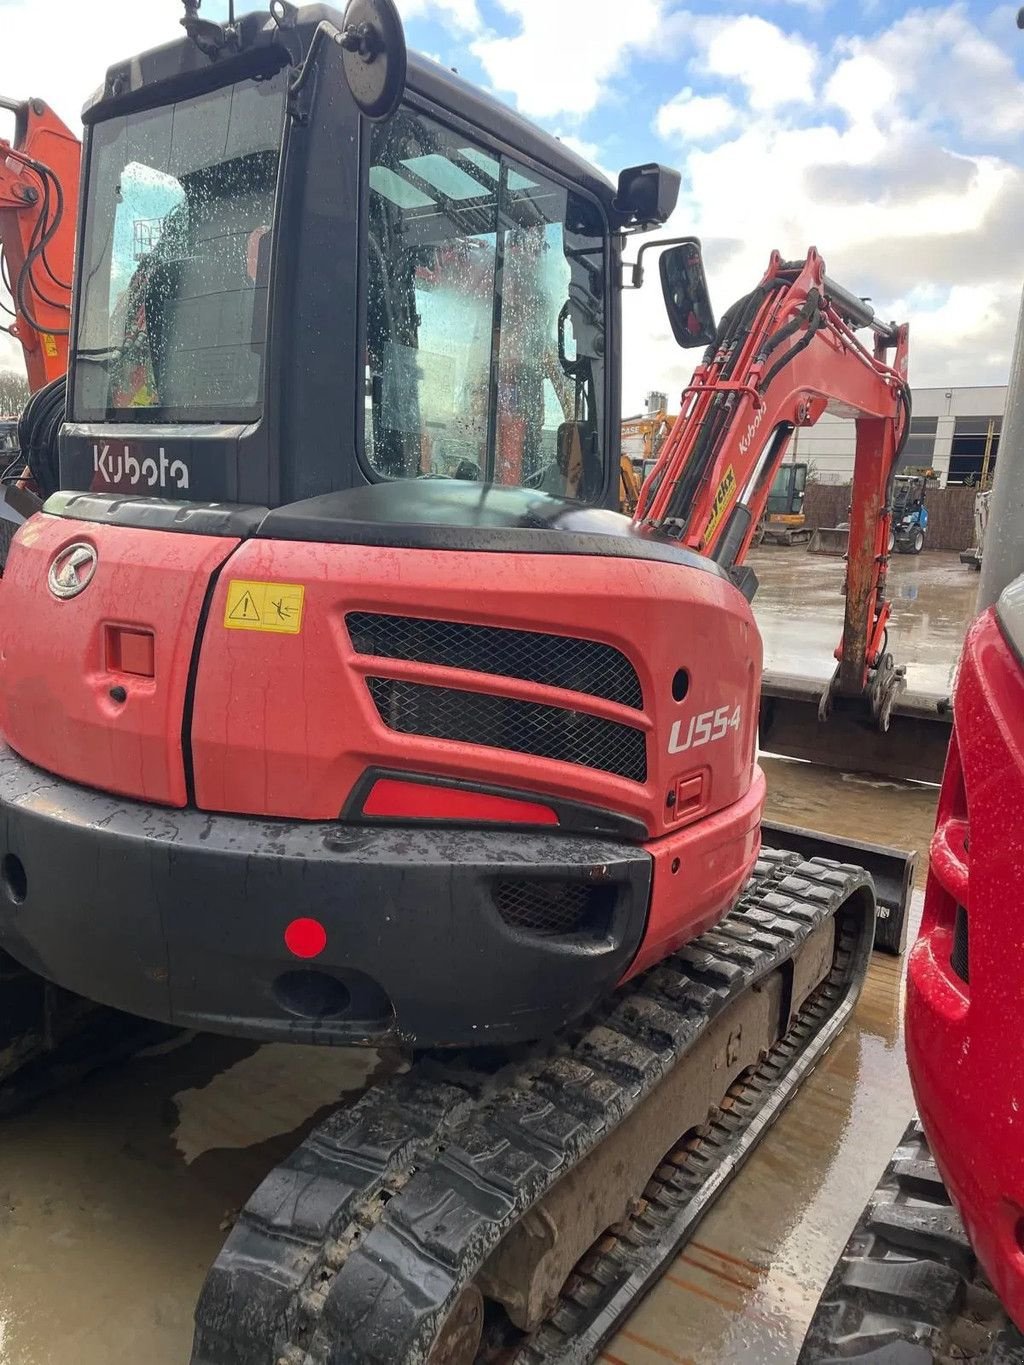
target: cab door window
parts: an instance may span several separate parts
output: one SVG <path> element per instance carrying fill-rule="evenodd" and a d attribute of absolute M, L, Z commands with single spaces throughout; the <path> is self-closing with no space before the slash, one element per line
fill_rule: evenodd
<path fill-rule="evenodd" d="M 374 474 L 388 478 L 442 477 L 536 487 L 576 498 L 603 490 L 600 414 L 603 410 L 604 240 L 599 208 L 586 198 L 525 167 L 500 158 L 422 114 L 407 110 L 373 131 L 369 192 L 365 450 Z"/>

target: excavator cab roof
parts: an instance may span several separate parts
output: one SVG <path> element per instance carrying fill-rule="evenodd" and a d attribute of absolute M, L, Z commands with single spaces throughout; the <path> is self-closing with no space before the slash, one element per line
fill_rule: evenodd
<path fill-rule="evenodd" d="M 325 22 L 341 29 L 345 17 L 335 6 L 312 4 L 294 9 L 288 27 L 281 28 L 269 11 L 255 12 L 240 17 L 234 27 L 238 37 L 213 61 L 186 36 L 109 67 L 103 84 L 84 106 L 82 117 L 86 125 L 154 104 L 164 104 L 202 93 L 242 75 L 265 79 L 283 66 L 298 70 L 309 51 L 318 26 Z M 428 56 L 412 51 L 408 52 L 407 87 L 409 94 L 426 98 L 475 125 L 499 130 L 506 145 L 568 175 L 603 200 L 611 213 L 617 191 L 602 173 L 560 140 L 549 135 L 505 105 Z"/>
<path fill-rule="evenodd" d="M 522 487 L 603 507 L 615 506 L 618 478 L 610 453 L 618 426 L 621 257 L 624 235 L 660 223 L 674 206 L 679 176 L 654 164 L 624 170 L 617 187 L 565 145 L 427 57 L 409 54 L 401 102 L 389 118 L 366 118 L 345 63 L 343 15 L 324 5 L 293 8 L 275 0 L 270 13 L 246 15 L 227 28 L 186 16 L 191 35 L 111 67 L 83 116 L 86 127 L 78 305 L 61 460 L 63 487 L 272 506 L 397 478 L 438 477 Z"/>

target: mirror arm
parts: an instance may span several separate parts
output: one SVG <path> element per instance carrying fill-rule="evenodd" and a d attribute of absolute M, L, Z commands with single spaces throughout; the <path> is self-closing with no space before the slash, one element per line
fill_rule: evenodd
<path fill-rule="evenodd" d="M 303 91 L 311 76 L 319 49 L 323 42 L 328 39 L 342 45 L 344 34 L 331 21 L 324 19 L 319 24 L 310 43 L 303 63 L 291 82 L 289 89 L 290 100 L 296 101 Z"/>
<path fill-rule="evenodd" d="M 644 273 L 643 258 L 646 252 L 651 249 L 666 249 L 673 246 L 682 245 L 694 245 L 700 248 L 701 242 L 699 238 L 691 236 L 669 239 L 657 239 L 644 243 L 639 250 L 636 262 L 632 263 L 624 262 L 624 267 L 631 270 L 631 283 L 622 285 L 623 290 L 639 290 L 644 284 Z"/>
<path fill-rule="evenodd" d="M 342 49 L 345 75 L 351 93 L 362 114 L 374 122 L 392 117 L 405 89 L 407 54 L 401 20 L 394 0 L 348 0 L 342 29 L 328 19 L 320 20 L 310 42 L 304 61 L 292 80 L 289 89 L 289 112 L 302 124 L 309 118 L 306 94 L 320 49 L 327 40 Z M 271 0 L 270 8 L 272 17 L 280 32 L 295 27 L 297 10 L 288 0 Z M 366 73 L 371 67 L 376 73 L 367 86 Z"/>

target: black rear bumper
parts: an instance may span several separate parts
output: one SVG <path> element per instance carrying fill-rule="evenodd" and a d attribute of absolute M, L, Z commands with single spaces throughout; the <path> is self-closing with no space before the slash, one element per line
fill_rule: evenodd
<path fill-rule="evenodd" d="M 30 969 L 81 995 L 124 1010 L 181 1026 L 267 1039 L 330 1044 L 413 1043 L 420 1046 L 508 1043 L 544 1036 L 583 1012 L 619 979 L 637 951 L 646 923 L 652 863 L 645 850 L 624 842 L 546 833 L 283 822 L 149 806 L 76 786 L 40 772 L 4 746 L 0 750 L 0 946 Z M 313 917 L 327 929 L 327 947 L 312 961 L 299 960 L 285 946 L 284 931 L 298 917 Z"/>

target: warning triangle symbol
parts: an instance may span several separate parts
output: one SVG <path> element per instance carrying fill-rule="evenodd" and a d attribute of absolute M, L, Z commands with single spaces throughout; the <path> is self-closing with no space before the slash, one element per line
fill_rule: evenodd
<path fill-rule="evenodd" d="M 261 619 L 260 614 L 250 591 L 247 590 L 229 614 L 231 620 L 259 623 Z"/>

